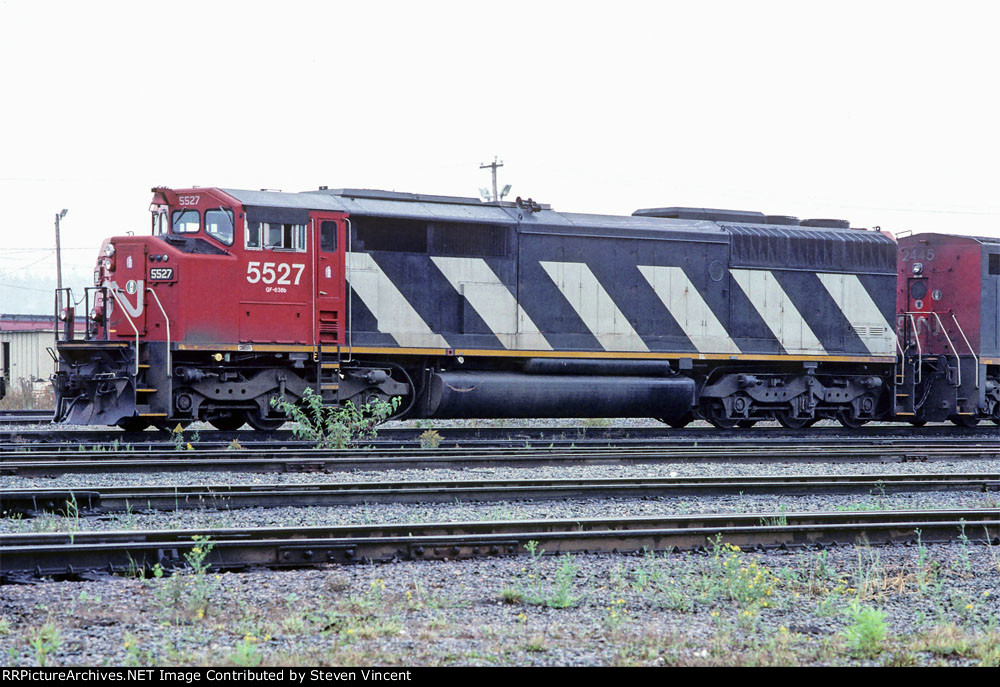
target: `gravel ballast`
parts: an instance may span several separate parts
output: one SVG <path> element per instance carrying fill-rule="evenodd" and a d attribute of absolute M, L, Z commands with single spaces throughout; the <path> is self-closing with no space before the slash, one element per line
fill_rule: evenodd
<path fill-rule="evenodd" d="M 46 514 L 33 518 L 0 520 L 0 533 L 89 530 L 101 531 L 118 530 L 273 527 L 277 526 L 358 525 L 379 523 L 438 522 L 580 518 L 609 518 L 706 513 L 768 513 L 849 510 L 895 510 L 973 508 L 996 508 L 1000 502 L 998 495 L 972 492 L 922 492 L 911 494 L 848 496 L 820 494 L 804 496 L 746 494 L 729 496 L 671 497 L 636 499 L 598 499 L 525 502 L 391 504 L 344 505 L 332 507 L 286 507 L 221 510 L 209 509 L 187 509 L 174 511 L 144 512 L 137 503 L 133 512 L 75 518 Z"/>
<path fill-rule="evenodd" d="M 407 561 L 389 564 L 177 575 L 139 580 L 123 577 L 0 587 L 0 663 L 7 665 L 250 665 L 734 665 L 1000 665 L 1000 547 L 957 543 L 948 545 L 871 548 L 861 544 L 822 551 L 747 553 L 718 545 L 707 554 L 607 555 L 496 557 L 459 561 Z M 997 493 L 946 491 L 882 495 L 744 495 L 476 503 L 406 504 L 141 512 L 67 518 L 53 515 L 0 521 L 0 533 L 20 532 L 285 526 L 488 520 L 619 517 L 692 514 L 998 507 Z M 64 475 L 54 479 L 0 477 L 3 488 L 74 488 L 133 485 L 242 484 L 296 484 L 381 481 L 767 475 L 1000 473 L 998 461 L 938 461 L 925 463 L 737 464 L 679 462 L 655 465 L 362 471 L 351 473 L 189 473 Z M 621 426 L 644 426 L 645 421 L 622 421 Z"/>
<path fill-rule="evenodd" d="M 40 659 L 28 638 L 48 637 L 50 665 L 139 664 L 183 665 L 236 664 L 258 659 L 265 665 L 646 665 L 777 664 L 996 665 L 1000 660 L 1000 553 L 986 546 L 958 545 L 872 549 L 848 547 L 822 552 L 751 554 L 723 549 L 714 555 L 527 557 L 444 562 L 417 562 L 294 571 L 266 571 L 144 580 L 114 579 L 92 582 L 53 582 L 32 586 L 5 586 L 0 592 L 0 654 L 6 664 L 33 665 Z M 871 644 L 855 645 L 849 637 L 853 613 L 884 613 L 884 635 Z M 741 572 L 755 570 L 762 592 L 754 594 Z"/>

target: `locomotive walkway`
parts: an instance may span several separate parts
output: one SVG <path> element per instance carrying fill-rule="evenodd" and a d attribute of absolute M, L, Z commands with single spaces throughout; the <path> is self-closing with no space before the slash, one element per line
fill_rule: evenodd
<path fill-rule="evenodd" d="M 222 509 L 301 506 L 333 506 L 358 504 L 474 502 L 577 499 L 762 494 L 879 494 L 958 490 L 981 492 L 1000 491 L 1000 472 L 973 474 L 796 475 L 715 477 L 489 480 L 323 483 L 319 484 L 127 486 L 68 489 L 0 489 L 0 516 L 33 515 L 43 512 L 85 514 L 205 508 Z"/>
<path fill-rule="evenodd" d="M 348 526 L 11 534 L 0 535 L 0 581 L 9 582 L 44 577 L 71 577 L 96 573 L 135 572 L 158 563 L 168 568 L 182 563 L 184 554 L 207 539 L 213 544 L 208 561 L 214 569 L 302 567 L 328 563 L 461 558 L 525 554 L 531 542 L 549 553 L 675 551 L 702 551 L 720 534 L 723 541 L 745 548 L 824 548 L 866 541 L 874 545 L 950 542 L 959 539 L 1000 544 L 1000 509 L 981 509 L 799 513 L 709 514 L 662 517 L 459 522 Z"/>

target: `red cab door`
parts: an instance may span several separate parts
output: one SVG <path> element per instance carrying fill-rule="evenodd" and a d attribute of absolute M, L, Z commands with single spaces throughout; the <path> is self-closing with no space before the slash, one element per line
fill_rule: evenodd
<path fill-rule="evenodd" d="M 312 214 L 315 252 L 315 301 L 314 341 L 316 345 L 329 346 L 344 345 L 345 295 L 345 222 L 342 215 L 316 212 Z"/>
<path fill-rule="evenodd" d="M 144 242 L 133 243 L 123 239 L 116 242 L 116 266 L 114 279 L 115 293 L 111 298 L 114 303 L 109 324 L 119 338 L 129 339 L 137 334 L 143 337 L 146 333 L 146 292 L 147 247 Z"/>

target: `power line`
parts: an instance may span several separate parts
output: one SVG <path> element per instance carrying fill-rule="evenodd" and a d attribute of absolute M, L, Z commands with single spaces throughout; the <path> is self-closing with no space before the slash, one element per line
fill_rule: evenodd
<path fill-rule="evenodd" d="M 42 289 L 30 287 L 14 285 L 9 282 L 4 281 L 0 281 L 0 284 L 4 285 L 5 288 L 10 288 L 14 289 L 27 290 L 45 293 L 50 293 L 53 291 L 50 289 Z"/>

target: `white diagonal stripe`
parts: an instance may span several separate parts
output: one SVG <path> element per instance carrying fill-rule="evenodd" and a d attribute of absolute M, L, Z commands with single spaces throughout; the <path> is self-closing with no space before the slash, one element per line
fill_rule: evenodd
<path fill-rule="evenodd" d="M 484 260 L 480 258 L 469 258 L 432 256 L 431 259 L 453 286 L 470 304 L 506 348 L 525 350 L 552 350 L 551 346 L 517 302 L 508 289 Z"/>
<path fill-rule="evenodd" d="M 896 345 L 894 329 L 885 318 L 856 274 L 817 273 L 819 278 L 859 337 L 872 355 L 895 355 Z"/>
<path fill-rule="evenodd" d="M 585 263 L 540 261 L 541 265 L 591 332 L 606 350 L 648 351 L 648 348 Z"/>
<path fill-rule="evenodd" d="M 378 331 L 390 334 L 400 346 L 417 347 L 449 348 L 449 344 L 441 335 L 434 333 L 368 253 L 348 252 L 347 257 L 347 278 L 357 295 L 376 318 Z"/>
<path fill-rule="evenodd" d="M 770 271 L 760 270 L 731 269 L 732 275 L 786 352 L 790 354 L 826 354 L 825 349 Z"/>
<path fill-rule="evenodd" d="M 677 266 L 640 266 L 638 268 L 672 316 L 698 351 L 702 353 L 740 353 L 739 349 L 682 268 Z"/>

